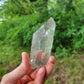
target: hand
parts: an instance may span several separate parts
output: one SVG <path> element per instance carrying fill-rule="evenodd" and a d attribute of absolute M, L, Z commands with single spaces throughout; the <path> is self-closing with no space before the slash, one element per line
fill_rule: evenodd
<path fill-rule="evenodd" d="M 29 55 L 25 52 L 23 52 L 22 55 L 22 62 L 19 67 L 16 68 L 16 69 L 9 73 L 3 76 L 1 83 L 2 84 L 44 84 L 45 81 L 52 71 L 54 67 L 53 62 L 54 64 L 55 58 L 52 56 L 50 57 L 49 62 L 48 64 L 43 67 L 42 67 L 39 69 L 33 69 L 35 70 L 32 69 L 30 64 L 29 61 Z"/>

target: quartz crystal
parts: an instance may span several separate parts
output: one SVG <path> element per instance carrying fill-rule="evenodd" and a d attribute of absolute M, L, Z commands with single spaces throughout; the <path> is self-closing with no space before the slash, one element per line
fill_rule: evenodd
<path fill-rule="evenodd" d="M 52 17 L 48 20 L 48 21 L 37 30 L 33 35 L 32 44 L 31 49 L 30 62 L 32 67 L 37 68 L 43 66 L 48 63 L 50 55 L 53 42 L 54 33 L 55 29 L 55 22 Z"/>

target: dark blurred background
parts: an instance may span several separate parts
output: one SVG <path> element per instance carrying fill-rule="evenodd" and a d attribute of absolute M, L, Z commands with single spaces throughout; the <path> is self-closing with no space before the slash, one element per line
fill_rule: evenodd
<path fill-rule="evenodd" d="M 32 37 L 33 33 L 51 17 L 53 17 L 56 23 L 56 27 L 52 52 L 51 54 L 55 56 L 56 58 L 55 67 L 51 75 L 48 79 L 45 84 L 84 84 L 84 68 L 83 70 L 84 64 L 84 0 L 0 0 L 0 81 L 2 77 L 2 76 L 7 73 L 14 69 L 16 67 L 21 63 L 21 52 L 25 51 L 29 53 L 30 55 Z"/>

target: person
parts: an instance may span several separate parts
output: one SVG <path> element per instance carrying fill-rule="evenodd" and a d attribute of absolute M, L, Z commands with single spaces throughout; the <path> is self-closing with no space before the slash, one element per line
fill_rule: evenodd
<path fill-rule="evenodd" d="M 44 66 L 40 68 L 32 69 L 30 64 L 29 61 L 29 55 L 25 52 L 23 52 L 22 55 L 22 62 L 16 69 L 9 73 L 3 76 L 2 81 L 1 79 L 1 84 L 44 84 L 45 81 L 51 73 L 54 67 L 54 64 L 55 60 L 54 56 L 50 56 L 50 58 L 48 64 L 47 64 Z"/>

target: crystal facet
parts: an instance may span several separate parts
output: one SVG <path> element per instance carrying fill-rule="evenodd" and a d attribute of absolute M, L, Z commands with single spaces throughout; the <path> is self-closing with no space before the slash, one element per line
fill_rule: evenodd
<path fill-rule="evenodd" d="M 33 35 L 32 43 L 31 50 L 30 62 L 33 68 L 34 67 L 36 67 L 34 68 L 43 66 L 48 63 L 50 55 L 53 42 L 54 33 L 55 29 L 55 22 L 52 17 L 48 20 L 48 21 L 37 30 Z"/>

